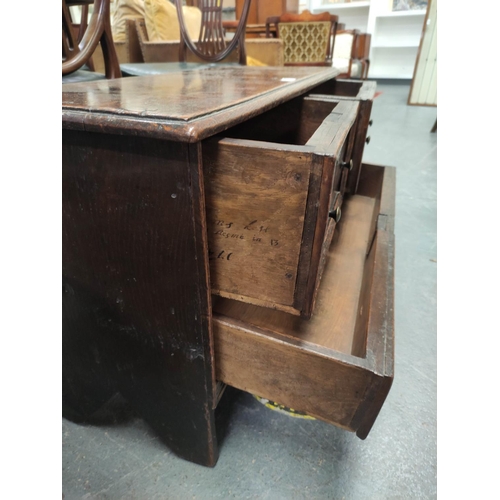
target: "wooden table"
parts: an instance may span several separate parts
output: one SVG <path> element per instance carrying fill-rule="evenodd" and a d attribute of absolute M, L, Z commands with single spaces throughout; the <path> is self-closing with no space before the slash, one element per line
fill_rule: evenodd
<path fill-rule="evenodd" d="M 246 390 L 242 380 L 227 381 L 235 374 L 228 368 L 228 328 L 241 333 L 240 323 L 230 326 L 220 316 L 217 322 L 217 347 L 215 343 L 209 270 L 203 158 L 204 140 L 305 93 L 338 75 L 334 68 L 305 68 L 216 67 L 162 75 L 65 85 L 63 91 L 63 397 L 66 414 L 78 419 L 89 417 L 118 390 L 178 456 L 203 465 L 215 465 L 218 455 L 214 416 L 221 388 L 216 379 Z M 365 436 L 373 423 L 392 382 L 392 309 L 391 250 L 383 246 L 380 260 L 369 258 L 375 268 L 364 272 L 365 258 L 359 259 L 355 294 L 370 299 L 371 274 L 380 277 L 376 308 L 367 305 L 362 315 L 372 325 L 355 340 L 348 341 L 358 359 L 322 348 L 318 358 L 324 365 L 327 352 L 330 364 L 339 374 L 336 385 L 347 379 L 343 393 L 354 404 L 333 400 L 327 411 L 305 408 L 313 414 Z M 382 180 L 388 176 L 382 167 L 368 167 L 367 195 L 371 202 L 359 201 L 367 206 L 360 252 L 388 244 L 392 228 L 391 189 L 381 196 Z M 388 235 L 368 246 L 381 205 Z M 221 367 L 214 366 L 215 347 L 221 352 Z M 283 391 L 284 403 L 297 397 L 287 389 Z M 219 303 L 218 314 L 228 308 Z M 263 326 L 256 323 L 257 338 Z"/>

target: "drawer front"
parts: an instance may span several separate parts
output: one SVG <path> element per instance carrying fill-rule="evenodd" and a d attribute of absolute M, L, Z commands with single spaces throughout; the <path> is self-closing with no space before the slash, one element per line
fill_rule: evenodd
<path fill-rule="evenodd" d="M 328 231 L 331 196 L 341 182 L 340 159 L 345 156 L 348 145 L 348 137 L 357 117 L 357 104 L 298 100 L 233 130 L 228 130 L 228 137 L 207 140 L 202 145 L 205 182 L 210 269 L 212 292 L 217 295 L 288 312 L 297 315 L 311 315 L 314 291 L 310 281 L 316 281 L 323 243 Z M 259 139 L 266 137 L 283 142 L 276 143 L 244 138 L 249 136 Z M 285 133 L 275 126 L 281 121 L 286 122 Z M 298 124 L 295 131 L 291 126 L 294 120 Z"/>
<path fill-rule="evenodd" d="M 320 287 L 315 314 L 310 320 L 293 317 L 288 314 L 220 298 L 214 301 L 213 329 L 214 333 L 216 378 L 224 383 L 266 398 L 354 432 L 364 439 L 374 423 L 391 386 L 393 378 L 394 335 L 393 304 L 394 257 L 393 210 L 395 194 L 394 169 L 366 164 L 360 186 L 361 194 L 350 196 L 343 204 L 343 222 L 329 250 L 323 278 Z M 375 229 L 372 222 L 376 215 L 383 221 Z"/>
<path fill-rule="evenodd" d="M 310 97 L 322 99 L 332 98 L 338 100 L 354 100 L 360 103 L 355 128 L 355 132 L 352 137 L 353 142 L 351 148 L 349 159 L 352 159 L 352 166 L 348 176 L 345 180 L 345 191 L 352 194 L 356 193 L 359 180 L 364 149 L 365 145 L 370 141 L 368 134 L 369 126 L 371 123 L 371 111 L 376 89 L 376 83 L 367 81 L 355 80 L 332 80 L 317 87 L 311 91 Z"/>

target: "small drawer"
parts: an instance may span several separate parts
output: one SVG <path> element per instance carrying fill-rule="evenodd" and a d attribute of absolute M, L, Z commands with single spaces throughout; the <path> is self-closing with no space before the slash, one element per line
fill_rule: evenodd
<path fill-rule="evenodd" d="M 365 144 L 370 141 L 368 134 L 369 127 L 372 123 L 370 118 L 372 105 L 376 90 L 376 82 L 356 80 L 343 80 L 339 79 L 326 82 L 311 90 L 309 96 L 323 100 L 330 98 L 337 100 L 353 100 L 359 102 L 358 114 L 355 127 L 354 142 L 352 152 L 352 159 L 353 163 L 351 171 L 346 182 L 346 191 L 349 193 L 355 193 L 358 185 L 363 154 Z"/>
<path fill-rule="evenodd" d="M 327 256 L 314 315 L 308 320 L 280 312 L 218 297 L 213 300 L 213 323 L 216 377 L 220 382 L 271 400 L 356 433 L 360 438 L 366 438 L 392 385 L 394 360 L 394 222 L 395 172 L 393 168 L 364 164 L 357 195 L 348 196 L 342 206 L 343 223 L 339 226 Z"/>
<path fill-rule="evenodd" d="M 211 285 L 213 294 L 306 317 L 311 317 L 316 292 L 319 282 L 324 241 L 329 235 L 331 203 L 334 193 L 341 191 L 343 170 L 358 106 L 356 102 L 298 98 L 226 131 L 225 137 L 210 139 L 202 143 Z"/>

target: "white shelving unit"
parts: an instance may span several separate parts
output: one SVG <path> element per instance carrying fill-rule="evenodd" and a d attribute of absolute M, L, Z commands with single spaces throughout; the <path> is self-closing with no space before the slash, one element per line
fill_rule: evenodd
<path fill-rule="evenodd" d="M 366 33 L 368 25 L 368 16 L 370 8 L 370 1 L 359 1 L 340 3 L 329 3 L 325 0 L 308 0 L 309 4 L 308 9 L 314 13 L 326 11 L 339 16 L 339 22 L 346 24 L 346 28 L 351 29 L 357 29 Z"/>
<path fill-rule="evenodd" d="M 330 3 L 326 0 L 308 0 L 308 8 L 314 13 L 326 11 L 339 16 L 339 21 L 345 24 L 347 29 L 355 29 L 372 34 L 370 56 L 371 63 L 370 67 L 369 78 L 411 79 L 412 78 L 426 11 L 422 10 L 392 11 L 392 0 L 353 1 L 344 3 Z"/>

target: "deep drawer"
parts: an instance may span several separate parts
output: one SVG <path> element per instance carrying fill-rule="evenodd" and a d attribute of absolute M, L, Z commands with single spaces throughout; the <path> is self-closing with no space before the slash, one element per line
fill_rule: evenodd
<path fill-rule="evenodd" d="M 307 317 L 311 315 L 321 274 L 323 255 L 329 245 L 335 226 L 332 203 L 338 192 L 343 193 L 345 165 L 349 165 L 353 130 L 358 106 L 357 102 L 297 98 L 227 131 L 225 137 L 207 140 L 202 144 L 205 182 L 211 287 L 214 294 Z"/>
<path fill-rule="evenodd" d="M 367 137 L 368 129 L 372 122 L 370 116 L 376 89 L 376 82 L 371 81 L 351 80 L 343 80 L 339 79 L 329 81 L 324 83 L 310 91 L 309 96 L 324 100 L 330 98 L 337 100 L 354 100 L 359 102 L 358 114 L 355 127 L 356 131 L 352 155 L 353 167 L 349 175 L 346 188 L 347 192 L 352 193 L 356 193 L 357 187 L 359 180 L 364 147 L 371 139 Z"/>
<path fill-rule="evenodd" d="M 385 400 L 393 380 L 394 342 L 393 319 L 395 170 L 391 168 L 364 164 L 357 195 L 348 196 L 343 205 L 343 222 L 329 251 L 315 312 L 310 321 L 283 313 L 221 298 L 214 301 L 213 328 L 214 336 L 216 377 L 221 382 L 269 399 L 357 433 L 362 439 L 367 436 Z"/>

